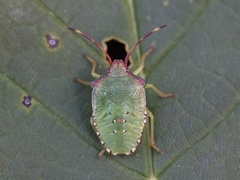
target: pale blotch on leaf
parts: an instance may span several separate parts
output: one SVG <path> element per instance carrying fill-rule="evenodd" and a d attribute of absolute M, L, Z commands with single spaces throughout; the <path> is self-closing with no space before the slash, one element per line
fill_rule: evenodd
<path fill-rule="evenodd" d="M 169 0 L 163 0 L 163 6 L 165 6 L 165 7 L 169 5 Z"/>

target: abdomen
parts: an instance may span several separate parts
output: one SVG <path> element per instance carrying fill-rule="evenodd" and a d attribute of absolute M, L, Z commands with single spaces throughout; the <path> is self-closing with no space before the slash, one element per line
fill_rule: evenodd
<path fill-rule="evenodd" d="M 143 128 L 146 122 L 146 110 L 145 89 L 141 86 L 137 85 L 125 86 L 118 86 L 114 85 L 107 88 L 99 87 L 93 89 L 92 96 L 93 119 L 96 125 L 95 130 L 102 144 L 103 144 L 107 151 L 115 155 L 118 154 L 125 154 L 127 155 L 135 151 L 136 148 L 140 142 L 142 135 Z"/>

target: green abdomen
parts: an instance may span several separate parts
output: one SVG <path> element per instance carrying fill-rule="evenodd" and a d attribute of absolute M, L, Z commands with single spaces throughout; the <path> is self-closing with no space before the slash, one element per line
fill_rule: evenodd
<path fill-rule="evenodd" d="M 124 84 L 117 82 L 119 83 L 111 83 L 106 86 L 104 85 L 93 89 L 92 96 L 93 119 L 96 123 L 95 131 L 99 133 L 99 138 L 102 143 L 108 151 L 115 155 L 116 154 L 129 154 L 135 151 L 136 148 L 140 142 L 144 125 L 146 121 L 146 107 L 145 92 L 144 87 L 137 84 L 128 84 L 122 85 Z M 109 88 L 102 88 L 107 87 Z"/>

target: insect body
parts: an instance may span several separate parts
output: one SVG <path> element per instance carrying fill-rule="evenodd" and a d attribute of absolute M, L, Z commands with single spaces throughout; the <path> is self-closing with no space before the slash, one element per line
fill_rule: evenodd
<path fill-rule="evenodd" d="M 159 90 L 152 84 L 145 84 L 145 81 L 141 78 L 137 76 L 142 70 L 144 67 L 144 60 L 154 48 L 150 48 L 142 57 L 140 66 L 133 72 L 128 69 L 127 64 L 132 51 L 136 48 L 139 43 L 154 32 L 163 28 L 167 25 L 163 25 L 158 27 L 144 35 L 130 50 L 126 56 L 124 61 L 117 59 L 113 61 L 103 48 L 98 43 L 85 33 L 73 28 L 69 28 L 69 29 L 81 34 L 97 45 L 106 56 L 110 65 L 105 74 L 101 76 L 95 73 L 96 64 L 94 60 L 85 55 L 85 58 L 92 63 L 92 74 L 96 79 L 92 82 L 86 82 L 79 78 L 76 80 L 79 82 L 86 85 L 91 85 L 93 89 L 92 94 L 92 110 L 93 112 L 90 121 L 103 147 L 102 151 L 99 153 L 98 158 L 102 156 L 105 151 L 114 155 L 123 154 L 128 155 L 134 152 L 141 141 L 143 129 L 146 123 L 147 117 L 150 117 L 151 122 L 150 126 L 151 138 L 151 145 L 158 153 L 162 152 L 155 146 L 154 137 L 154 118 L 151 112 L 146 107 L 146 101 L 145 88 L 151 88 L 161 97 L 169 97 L 175 95 L 171 93 L 165 94 Z"/>

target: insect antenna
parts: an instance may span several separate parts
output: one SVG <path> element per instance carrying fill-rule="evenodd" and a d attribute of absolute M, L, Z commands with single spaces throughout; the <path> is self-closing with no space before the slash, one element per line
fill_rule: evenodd
<path fill-rule="evenodd" d="M 98 42 L 97 42 L 92 38 L 88 35 L 81 31 L 77 29 L 68 27 L 68 29 L 73 31 L 82 35 L 92 42 L 105 54 L 110 65 L 112 64 L 112 59 L 111 58 L 106 51 L 102 48 Z"/>
<path fill-rule="evenodd" d="M 167 26 L 168 25 L 162 25 L 158 27 L 157 27 L 154 29 L 145 34 L 142 38 L 135 43 L 135 44 L 130 50 L 127 54 L 124 61 L 126 66 L 127 66 L 129 59 L 130 56 L 132 52 L 141 42 L 142 41 L 150 35 L 157 31 L 158 31 L 163 28 Z"/>

